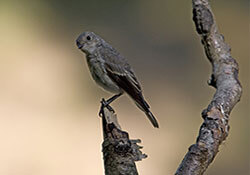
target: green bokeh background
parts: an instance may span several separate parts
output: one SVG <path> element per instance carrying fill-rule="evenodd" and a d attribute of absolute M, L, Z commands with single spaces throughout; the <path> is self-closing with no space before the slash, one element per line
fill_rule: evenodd
<path fill-rule="evenodd" d="M 158 175 L 173 174 L 187 151 L 188 147 L 195 141 L 202 119 L 200 113 L 208 104 L 216 90 L 206 84 L 212 70 L 210 64 L 205 56 L 200 40 L 195 30 L 192 18 L 191 1 L 159 0 L 152 1 L 126 0 L 93 0 L 89 1 L 83 0 L 62 1 L 56 0 L 30 1 L 0 0 L 0 78 L 1 82 L 0 91 L 0 175 L 36 175 L 103 174 L 103 166 L 101 149 L 102 135 L 101 122 L 97 115 L 99 108 L 99 102 L 102 97 L 107 98 L 111 95 L 97 87 L 90 77 L 84 55 L 76 47 L 75 40 L 80 33 L 87 30 L 93 31 L 101 36 L 112 45 L 128 59 L 142 85 L 145 96 L 150 105 L 153 112 L 160 122 L 160 129 L 153 129 L 145 117 L 125 95 L 112 105 L 116 110 L 122 128 L 130 133 L 130 138 L 142 138 L 143 151 L 150 156 L 137 164 L 139 173 L 145 175 Z M 249 143 L 249 13 L 249 0 L 221 0 L 210 2 L 220 31 L 225 37 L 226 41 L 232 48 L 232 56 L 238 60 L 240 68 L 239 78 L 243 86 L 243 95 L 241 100 L 232 111 L 230 119 L 230 133 L 226 141 L 221 145 L 219 153 L 205 174 L 219 175 L 223 174 L 232 175 L 249 175 L 250 160 Z"/>

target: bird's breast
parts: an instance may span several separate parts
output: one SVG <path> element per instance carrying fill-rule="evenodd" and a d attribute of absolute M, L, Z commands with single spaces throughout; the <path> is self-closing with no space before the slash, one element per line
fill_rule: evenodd
<path fill-rule="evenodd" d="M 120 93 L 121 91 L 121 90 L 115 83 L 111 78 L 110 78 L 105 70 L 104 63 L 99 61 L 100 60 L 93 59 L 89 59 L 91 60 L 87 60 L 89 69 L 93 78 L 97 84 L 101 86 L 104 89 L 112 93 Z"/>

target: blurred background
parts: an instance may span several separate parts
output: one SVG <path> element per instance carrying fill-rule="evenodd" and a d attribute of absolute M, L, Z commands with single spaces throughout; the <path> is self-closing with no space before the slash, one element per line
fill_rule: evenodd
<path fill-rule="evenodd" d="M 150 1 L 107 0 L 109 1 L 93 0 L 89 1 L 83 0 L 52 0 L 32 1 L 0 0 L 0 82 L 0 175 L 67 175 L 71 174 L 86 175 L 96 175 L 103 174 L 103 164 L 101 148 L 102 134 L 101 121 L 97 114 L 100 106 L 99 102 L 102 97 L 107 98 L 111 95 L 97 87 L 90 76 L 84 54 L 78 50 L 75 44 L 75 40 L 80 33 L 87 30 L 93 31 L 101 36 L 126 57 L 129 61 L 142 85 L 145 96 L 160 124 L 160 129 L 154 129 L 144 115 L 133 103 L 130 99 L 124 96 L 111 105 L 116 109 L 121 127 L 130 133 L 131 138 L 142 140 L 143 150 L 150 157 L 137 163 L 138 172 L 143 175 L 158 175 L 173 174 L 182 160 L 190 145 L 195 142 L 202 121 L 201 112 L 210 102 L 215 90 L 206 84 L 212 69 L 205 55 L 192 20 L 191 1 L 160 0 Z M 219 153 L 205 174 L 219 175 L 223 174 L 232 175 L 249 175 L 250 160 L 249 143 L 249 12 L 249 0 L 222 0 L 211 3 L 221 33 L 225 36 L 226 41 L 232 48 L 232 56 L 237 59 L 240 66 L 240 72 L 239 77 L 244 89 L 241 100 L 232 111 L 230 119 L 230 133 L 226 141 L 221 145 Z"/>

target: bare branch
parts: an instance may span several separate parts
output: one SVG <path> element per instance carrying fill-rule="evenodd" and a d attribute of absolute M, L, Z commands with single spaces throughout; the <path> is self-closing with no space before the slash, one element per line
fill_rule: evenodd
<path fill-rule="evenodd" d="M 176 175 L 199 175 L 204 173 L 217 154 L 220 144 L 225 140 L 228 135 L 229 129 L 229 116 L 231 111 L 235 105 L 240 99 L 242 92 L 242 88 L 238 79 L 238 65 L 235 59 L 231 55 L 229 46 L 224 41 L 224 37 L 219 32 L 210 6 L 208 0 L 192 0 L 193 6 L 193 18 L 198 34 L 201 36 L 207 58 L 208 58 L 212 65 L 212 74 L 208 84 L 216 88 L 216 91 L 211 102 L 208 106 L 202 113 L 204 121 L 200 128 L 199 134 L 196 143 L 190 146 L 188 151 L 176 172 Z"/>
<path fill-rule="evenodd" d="M 120 126 L 118 123 L 116 115 L 112 110 L 111 112 L 108 108 L 104 108 L 103 112 L 102 113 L 103 133 L 104 141 L 102 145 L 103 149 L 103 154 L 105 171 L 105 175 L 138 175 L 138 173 L 136 167 L 135 162 L 147 157 L 148 156 L 144 154 L 139 150 L 143 147 L 136 145 L 141 142 L 138 138 L 138 140 L 130 140 L 129 137 L 128 133 L 124 131 L 122 131 Z"/>

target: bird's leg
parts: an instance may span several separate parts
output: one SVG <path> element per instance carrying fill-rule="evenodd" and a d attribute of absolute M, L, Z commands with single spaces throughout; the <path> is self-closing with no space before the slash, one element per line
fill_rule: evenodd
<path fill-rule="evenodd" d="M 107 100 L 106 100 L 103 98 L 102 97 L 101 103 L 101 107 L 99 112 L 99 116 L 101 116 L 104 112 L 104 108 L 107 107 L 108 109 L 109 110 L 113 112 L 115 112 L 113 108 L 109 105 L 111 103 L 116 99 L 122 95 L 124 93 L 120 93 L 118 94 L 117 94 L 113 96 Z"/>
<path fill-rule="evenodd" d="M 108 106 L 110 103 L 111 103 L 123 94 L 124 93 L 121 93 L 117 94 L 113 96 L 106 101 Z"/>

